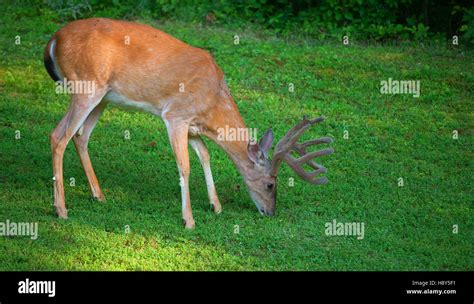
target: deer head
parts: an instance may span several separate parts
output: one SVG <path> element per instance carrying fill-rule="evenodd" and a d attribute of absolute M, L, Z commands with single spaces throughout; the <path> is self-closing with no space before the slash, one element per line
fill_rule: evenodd
<path fill-rule="evenodd" d="M 248 157 L 254 166 L 247 172 L 245 180 L 249 193 L 257 208 L 260 213 L 266 215 L 273 215 L 275 211 L 277 189 L 276 185 L 279 168 L 282 162 L 286 162 L 297 175 L 304 180 L 312 184 L 326 184 L 328 181 L 326 177 L 319 175 L 328 172 L 325 167 L 315 162 L 314 158 L 330 154 L 334 152 L 333 148 L 327 148 L 322 150 L 311 152 L 307 152 L 308 148 L 314 145 L 333 142 L 331 137 L 324 137 L 311 140 L 301 143 L 296 142 L 309 127 L 324 120 L 324 117 L 319 117 L 310 121 L 305 118 L 291 129 L 287 133 L 278 143 L 275 147 L 272 160 L 269 159 L 269 151 L 272 146 L 274 138 L 272 130 L 268 129 L 258 143 L 252 141 L 248 145 Z M 305 165 L 313 169 L 310 172 L 304 169 Z M 297 157 L 292 156 L 292 153 L 298 154 Z"/>

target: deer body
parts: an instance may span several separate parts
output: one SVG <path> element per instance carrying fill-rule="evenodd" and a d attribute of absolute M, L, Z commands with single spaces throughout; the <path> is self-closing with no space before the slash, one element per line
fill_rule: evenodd
<path fill-rule="evenodd" d="M 134 23 L 100 18 L 95 18 L 71 22 L 52 36 L 45 50 L 45 65 L 50 76 L 57 81 L 93 81 L 95 90 L 92 95 L 82 92 L 74 92 L 69 110 L 51 135 L 51 145 L 53 157 L 54 191 L 54 203 L 58 217 L 67 218 L 63 185 L 63 156 L 66 145 L 72 138 L 89 182 L 93 197 L 100 201 L 104 198 L 88 155 L 87 144 L 92 131 L 107 103 L 140 109 L 162 118 L 165 123 L 173 151 L 176 157 L 181 183 L 183 219 L 187 228 L 194 228 L 194 222 L 191 209 L 188 183 L 189 169 L 188 142 L 197 153 L 204 170 L 210 203 L 217 214 L 222 211 L 213 182 L 208 151 L 200 136 L 205 136 L 216 142 L 230 157 L 242 175 L 252 197 L 260 212 L 269 215 L 274 213 L 276 191 L 274 187 L 276 174 L 270 176 L 268 158 L 262 162 L 261 158 L 271 146 L 273 135 L 270 130 L 259 145 L 249 145 L 249 140 L 218 140 L 218 129 L 227 127 L 238 128 L 246 127 L 226 84 L 221 70 L 206 51 L 188 45 L 154 28 Z M 271 189 L 257 189 L 261 184 L 272 185 Z"/>

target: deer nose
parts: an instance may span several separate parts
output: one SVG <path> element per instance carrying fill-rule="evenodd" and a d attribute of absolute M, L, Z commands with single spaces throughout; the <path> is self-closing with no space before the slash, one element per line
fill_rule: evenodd
<path fill-rule="evenodd" d="M 260 214 L 263 215 L 269 216 L 273 216 L 275 212 L 275 209 L 273 208 L 267 208 L 263 206 L 257 206 L 257 208 Z"/>
<path fill-rule="evenodd" d="M 261 208 L 261 213 L 267 216 L 273 216 L 274 214 L 275 213 L 273 209 L 271 209 Z"/>

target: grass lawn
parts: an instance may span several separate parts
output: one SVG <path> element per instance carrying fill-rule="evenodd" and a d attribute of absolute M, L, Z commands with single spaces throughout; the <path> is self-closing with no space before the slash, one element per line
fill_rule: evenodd
<path fill-rule="evenodd" d="M 392 46 L 332 43 L 305 43 L 301 40 L 289 41 L 253 30 L 234 30 L 173 22 L 147 22 L 192 45 L 209 50 L 223 70 L 233 95 L 248 127 L 258 128 L 260 136 L 271 125 L 278 139 L 304 115 L 315 117 L 322 114 L 328 119 L 304 136 L 333 136 L 336 153 L 324 159 L 330 183 L 324 186 L 313 186 L 300 181 L 285 164 L 279 176 L 277 215 L 272 218 L 260 216 L 246 191 L 241 177 L 224 152 L 208 141 L 216 186 L 223 208 L 223 214 L 215 215 L 209 208 L 204 176 L 196 154 L 190 151 L 192 169 L 190 187 L 196 229 L 190 232 L 182 227 L 178 172 L 163 122 L 155 116 L 108 107 L 91 137 L 89 152 L 107 201 L 103 203 L 91 201 L 87 181 L 72 143 L 67 148 L 64 160 L 65 191 L 69 220 L 57 220 L 53 211 L 51 157 L 49 135 L 67 110 L 69 96 L 55 94 L 54 84 L 43 67 L 43 50 L 51 35 L 62 26 L 46 16 L 17 16 L 1 12 L 0 17 L 0 202 L 0 221 L 39 222 L 39 236 L 36 241 L 26 237 L 0 237 L 0 270 L 474 270 L 473 145 L 474 56 L 472 51 L 456 47 L 418 45 Z M 380 94 L 380 81 L 389 79 L 421 80 L 421 96 Z M 325 236 L 325 223 L 335 220 L 339 222 L 364 222 L 365 236 L 361 241 L 353 236 Z M 236 33 L 240 38 L 240 45 L 233 44 Z M 21 45 L 14 44 L 17 35 L 21 36 Z M 294 83 L 294 93 L 288 90 L 289 83 Z M 453 139 L 453 130 L 458 131 L 459 139 Z M 130 132 L 130 140 L 123 139 L 126 131 Z M 288 185 L 291 177 L 295 178 L 294 187 Z M 453 225 L 458 225 L 459 233 L 453 233 Z M 403 178 L 404 187 L 399 187 L 399 178 Z M 75 187 L 68 184 L 75 178 Z"/>

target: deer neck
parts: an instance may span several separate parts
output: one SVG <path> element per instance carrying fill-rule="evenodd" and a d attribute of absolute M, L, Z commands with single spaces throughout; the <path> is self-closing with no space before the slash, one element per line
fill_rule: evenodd
<path fill-rule="evenodd" d="M 247 128 L 241 116 L 235 103 L 229 93 L 229 95 L 224 98 L 220 99 L 212 110 L 208 112 L 203 130 L 204 135 L 213 141 L 223 149 L 229 156 L 245 180 L 248 176 L 250 171 L 254 166 L 248 157 L 247 150 L 248 143 L 255 134 L 251 134 L 250 129 Z"/>

